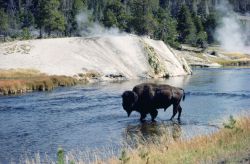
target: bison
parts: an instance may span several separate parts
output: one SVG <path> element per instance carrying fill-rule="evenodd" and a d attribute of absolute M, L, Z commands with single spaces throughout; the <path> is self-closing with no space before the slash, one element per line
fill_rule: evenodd
<path fill-rule="evenodd" d="M 124 109 L 127 113 L 129 118 L 132 111 L 136 111 L 140 113 L 141 116 L 140 119 L 143 122 L 147 114 L 151 114 L 152 121 L 155 121 L 156 116 L 157 118 L 158 113 L 157 109 L 164 108 L 164 112 L 169 106 L 173 105 L 173 114 L 171 118 L 171 120 L 174 118 L 178 111 L 178 120 L 180 120 L 182 109 L 180 105 L 181 99 L 185 100 L 185 93 L 183 89 L 181 88 L 174 87 L 169 85 L 162 84 L 146 83 L 141 83 L 143 84 L 136 85 L 133 89 L 132 91 L 125 91 L 122 95 L 122 105 Z"/>

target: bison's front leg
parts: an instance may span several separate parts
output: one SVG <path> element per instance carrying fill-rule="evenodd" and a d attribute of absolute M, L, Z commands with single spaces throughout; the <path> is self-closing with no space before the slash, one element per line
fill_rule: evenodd
<path fill-rule="evenodd" d="M 156 117 L 157 117 L 158 113 L 159 112 L 155 109 L 151 111 L 150 114 L 153 122 L 154 122 Z"/>
<path fill-rule="evenodd" d="M 140 121 L 143 122 L 145 121 L 146 115 L 145 113 L 139 113 L 141 114 Z"/>

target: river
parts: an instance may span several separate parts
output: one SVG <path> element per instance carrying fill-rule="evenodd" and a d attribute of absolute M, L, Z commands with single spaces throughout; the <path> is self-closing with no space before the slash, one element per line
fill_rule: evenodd
<path fill-rule="evenodd" d="M 28 156 L 34 156 L 35 153 L 40 153 L 42 157 L 45 153 L 50 159 L 55 159 L 57 150 L 60 146 L 67 152 L 86 152 L 96 150 L 111 150 L 105 155 L 108 156 L 118 152 L 127 135 L 132 135 L 136 133 L 149 136 L 153 133 L 158 133 L 162 124 L 171 128 L 175 126 L 177 121 L 168 121 L 172 113 L 172 106 L 165 112 L 160 109 L 157 119 L 157 123 L 151 124 L 149 115 L 145 124 L 140 123 L 138 114 L 134 113 L 128 118 L 121 105 L 121 93 L 126 90 L 131 90 L 133 86 L 139 83 L 148 81 L 159 83 L 164 83 L 184 88 L 186 93 L 186 97 L 185 101 L 181 103 L 183 110 L 181 123 L 177 125 L 181 131 L 181 137 L 191 137 L 195 135 L 199 135 L 211 133 L 222 127 L 222 123 L 226 121 L 231 114 L 235 116 L 249 114 L 250 110 L 250 68 L 225 68 L 223 69 L 195 69 L 192 76 L 178 77 L 170 78 L 166 80 L 140 80 L 116 82 L 103 82 L 72 87 L 58 88 L 50 92 L 36 92 L 15 96 L 4 96 L 0 97 L 0 163 L 4 163 L 12 161 L 17 161 Z"/>

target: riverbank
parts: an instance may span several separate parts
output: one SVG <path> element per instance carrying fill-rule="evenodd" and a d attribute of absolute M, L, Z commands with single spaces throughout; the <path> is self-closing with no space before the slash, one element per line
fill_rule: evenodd
<path fill-rule="evenodd" d="M 81 77 L 83 78 L 79 79 L 72 77 L 66 76 L 52 75 L 48 75 L 44 73 L 42 73 L 36 70 L 28 69 L 11 69 L 9 70 L 0 70 L 0 95 L 6 95 L 21 94 L 34 91 L 49 91 L 57 87 L 68 86 L 72 86 L 78 84 L 82 84 L 87 82 L 87 78 Z"/>
<path fill-rule="evenodd" d="M 42 91 L 51 90 L 58 86 L 71 86 L 82 82 L 124 80 L 148 78 L 165 78 L 175 76 L 182 76 L 192 74 L 192 71 L 184 58 L 175 54 L 164 42 L 150 39 L 146 37 L 141 37 L 134 35 L 111 35 L 96 37 L 83 37 L 61 38 L 56 38 L 9 42 L 0 44 L 0 95 L 16 94 L 34 91 Z"/>
<path fill-rule="evenodd" d="M 173 132 L 168 131 L 168 133 L 164 135 L 159 138 L 155 137 L 149 142 L 145 142 L 145 140 L 138 141 L 139 143 L 136 148 L 124 149 L 121 153 L 120 157 L 114 157 L 107 160 L 106 161 L 98 160 L 98 156 L 94 163 L 110 163 L 114 164 L 123 163 L 136 163 L 140 164 L 149 163 L 213 163 L 249 163 L 250 159 L 250 117 L 243 117 L 236 119 L 230 117 L 227 123 L 223 124 L 224 127 L 217 132 L 210 135 L 201 136 L 189 139 L 190 140 L 183 140 L 178 138 L 178 132 L 173 133 Z M 71 156 L 66 156 L 66 163 L 80 163 L 85 161 L 77 161 L 78 158 L 71 154 Z M 62 150 L 61 149 L 58 153 L 58 161 L 65 161 Z"/>
<path fill-rule="evenodd" d="M 174 50 L 175 53 L 183 56 L 191 67 L 218 67 L 239 66 L 250 66 L 250 55 L 248 54 L 243 53 L 239 52 L 228 52 L 224 50 L 218 46 L 210 46 L 206 49 L 204 49 L 188 46 L 190 45 L 182 45 L 182 49 L 180 50 Z"/>

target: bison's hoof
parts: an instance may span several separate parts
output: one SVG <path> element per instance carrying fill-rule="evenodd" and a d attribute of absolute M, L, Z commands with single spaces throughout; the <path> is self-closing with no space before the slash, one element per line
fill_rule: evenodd
<path fill-rule="evenodd" d="M 150 120 L 153 122 L 158 122 L 154 119 Z"/>
<path fill-rule="evenodd" d="M 141 119 L 139 120 L 143 123 L 147 121 L 145 119 Z"/>

